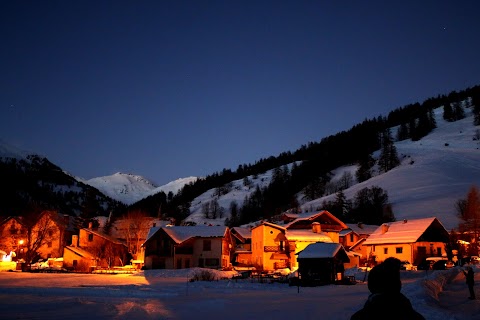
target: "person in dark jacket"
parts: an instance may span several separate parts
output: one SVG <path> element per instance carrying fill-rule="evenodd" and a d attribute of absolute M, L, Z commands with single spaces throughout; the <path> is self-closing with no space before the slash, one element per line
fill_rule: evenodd
<path fill-rule="evenodd" d="M 466 278 L 466 284 L 467 284 L 469 289 L 470 295 L 469 299 L 473 300 L 476 299 L 475 293 L 474 290 L 474 274 L 473 269 L 471 266 L 467 266 L 467 271 L 466 273 L 463 269 L 463 272 Z"/>
<path fill-rule="evenodd" d="M 367 319 L 372 320 L 376 319 L 415 320 L 426 320 L 421 314 L 414 310 L 409 300 L 401 292 L 400 267 L 401 261 L 395 258 L 387 258 L 384 262 L 374 267 L 370 272 L 368 276 L 368 287 L 371 293 L 368 298 L 363 308 L 352 315 L 351 320 L 362 320 Z"/>

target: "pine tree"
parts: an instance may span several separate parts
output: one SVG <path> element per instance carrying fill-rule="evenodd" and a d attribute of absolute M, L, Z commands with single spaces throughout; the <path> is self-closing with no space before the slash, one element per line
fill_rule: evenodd
<path fill-rule="evenodd" d="M 478 95 L 473 95 L 471 100 L 473 105 L 474 123 L 475 127 L 476 126 L 480 125 L 480 94 Z"/>
<path fill-rule="evenodd" d="M 367 154 L 366 156 L 359 160 L 359 167 L 356 172 L 356 176 L 357 182 L 362 182 L 367 180 L 371 178 L 372 176 L 372 167 L 374 166 L 375 162 L 371 154 Z"/>
<path fill-rule="evenodd" d="M 450 122 L 454 121 L 454 115 L 452 107 L 450 103 L 448 102 L 446 102 L 443 108 L 443 119 Z"/>
<path fill-rule="evenodd" d="M 397 131 L 397 139 L 398 141 L 402 141 L 407 139 L 411 136 L 409 136 L 408 125 L 405 123 L 401 123 Z"/>
<path fill-rule="evenodd" d="M 383 133 L 382 142 L 382 147 L 380 156 L 378 162 L 380 168 L 383 172 L 387 172 L 400 164 L 397 153 L 396 148 L 392 140 L 391 136 L 390 129 L 388 129 Z"/>
<path fill-rule="evenodd" d="M 454 121 L 460 120 L 465 118 L 465 113 L 461 102 L 455 102 L 453 105 L 453 117 Z"/>

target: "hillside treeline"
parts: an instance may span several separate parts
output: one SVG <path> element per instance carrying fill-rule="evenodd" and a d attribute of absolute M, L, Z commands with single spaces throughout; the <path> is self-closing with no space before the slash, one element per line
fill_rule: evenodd
<path fill-rule="evenodd" d="M 390 112 L 386 117 L 380 116 L 371 119 L 367 119 L 348 130 L 324 138 L 318 142 L 310 142 L 293 152 L 287 151 L 278 155 L 259 160 L 253 164 L 241 164 L 236 170 L 226 169 L 214 173 L 187 185 L 176 195 L 160 193 L 142 200 L 130 206 L 127 210 L 141 210 L 153 216 L 173 217 L 178 223 L 190 214 L 189 209 L 192 200 L 210 189 L 220 188 L 234 180 L 245 179 L 249 176 L 255 176 L 270 170 L 274 170 L 274 175 L 270 185 L 262 189 L 257 187 L 250 197 L 245 198 L 242 208 L 232 204 L 235 209 L 233 213 L 234 224 L 254 221 L 260 218 L 267 218 L 289 209 L 294 209 L 298 205 L 295 195 L 301 191 L 311 200 L 329 193 L 334 193 L 342 190 L 342 186 L 332 187 L 329 183 L 329 173 L 334 169 L 344 165 L 359 164 L 360 169 L 357 173 L 357 181 L 363 181 L 370 178 L 370 170 L 374 164 L 372 153 L 377 150 L 382 150 L 378 164 L 381 170 L 387 171 L 399 164 L 393 142 L 406 139 L 419 140 L 430 133 L 436 126 L 433 109 L 443 107 L 444 118 L 448 121 L 455 121 L 464 118 L 463 107 L 471 107 L 475 115 L 475 124 L 480 125 L 480 85 L 458 92 L 454 91 L 446 95 L 442 95 L 398 108 Z M 290 170 L 286 165 L 294 163 Z M 364 217 L 364 213 L 358 213 L 359 217 Z M 390 212 L 386 217 L 392 219 Z M 230 216 L 233 212 L 227 212 Z M 231 218 L 228 223 L 232 224 Z"/>

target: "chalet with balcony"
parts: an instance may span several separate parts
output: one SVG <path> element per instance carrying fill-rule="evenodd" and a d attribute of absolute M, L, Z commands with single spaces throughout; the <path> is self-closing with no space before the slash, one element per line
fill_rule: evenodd
<path fill-rule="evenodd" d="M 406 220 L 382 224 L 365 240 L 363 244 L 367 249 L 369 258 L 377 263 L 383 261 L 389 257 L 394 257 L 404 261 L 408 261 L 414 265 L 418 265 L 424 258 L 432 256 L 447 256 L 446 246 L 449 241 L 449 236 L 448 232 L 436 217 Z"/>
<path fill-rule="evenodd" d="M 252 229 L 252 264 L 259 269 L 266 271 L 272 271 L 278 269 L 287 268 L 294 269 L 298 267 L 297 258 L 296 253 L 302 251 L 310 244 L 318 242 L 324 242 L 329 243 L 334 242 L 338 243 L 340 231 L 348 227 L 344 223 L 327 211 L 322 211 L 317 213 L 309 215 L 300 215 L 292 221 L 282 226 L 268 222 L 264 222 Z"/>
<path fill-rule="evenodd" d="M 143 246 L 145 251 L 145 269 L 176 269 L 198 267 L 218 269 L 231 267 L 230 257 L 233 250 L 234 243 L 229 228 L 222 226 L 174 226 L 170 227 L 152 227 Z"/>
<path fill-rule="evenodd" d="M 250 266 L 252 265 L 252 233 L 250 228 L 238 227 L 232 227 L 231 232 L 232 238 L 234 242 L 234 250 L 232 253 L 232 264 L 239 267 Z"/>
<path fill-rule="evenodd" d="M 301 214 L 294 220 L 283 226 L 289 230 L 298 230 L 302 229 L 305 230 L 312 229 L 312 223 L 318 223 L 320 227 L 320 231 L 325 233 L 331 238 L 334 243 L 339 243 L 340 233 L 343 230 L 348 228 L 347 225 L 337 218 L 332 214 L 325 210 L 316 213 L 307 215 Z"/>

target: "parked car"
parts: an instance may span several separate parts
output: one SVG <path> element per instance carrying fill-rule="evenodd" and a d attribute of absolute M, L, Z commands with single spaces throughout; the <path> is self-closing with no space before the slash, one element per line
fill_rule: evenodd
<path fill-rule="evenodd" d="M 427 257 L 422 260 L 422 261 L 417 267 L 418 270 L 443 270 L 446 268 L 446 264 L 448 260 L 446 257 Z"/>
<path fill-rule="evenodd" d="M 414 266 L 408 261 L 404 260 L 406 261 L 401 261 L 400 269 L 403 270 L 414 270 Z"/>
<path fill-rule="evenodd" d="M 445 270 L 447 269 L 446 264 L 447 264 L 447 260 L 438 260 L 434 262 L 431 269 L 436 270 Z"/>
<path fill-rule="evenodd" d="M 428 261 L 425 259 L 423 259 L 417 266 L 417 270 L 429 270 L 431 266 L 430 263 L 430 261 Z"/>
<path fill-rule="evenodd" d="M 455 265 L 453 261 L 450 260 L 446 262 L 446 269 L 449 269 L 455 267 Z"/>

